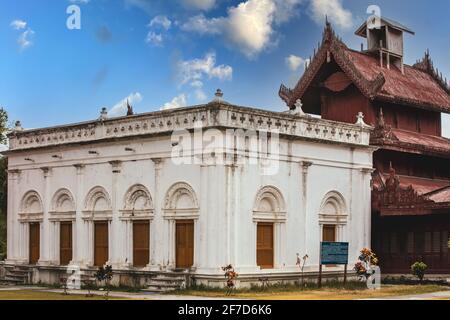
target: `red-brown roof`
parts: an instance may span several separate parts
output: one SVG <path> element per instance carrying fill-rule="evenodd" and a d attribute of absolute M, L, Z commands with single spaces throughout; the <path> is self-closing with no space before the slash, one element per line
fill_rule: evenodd
<path fill-rule="evenodd" d="M 343 71 L 366 97 L 372 100 L 377 99 L 441 112 L 450 113 L 450 88 L 437 74 L 427 53 L 423 61 L 413 66 L 404 65 L 404 74 L 393 65 L 388 69 L 380 66 L 379 59 L 367 53 L 351 50 L 341 41 L 335 35 L 329 24 L 327 24 L 321 46 L 293 90 L 281 85 L 279 94 L 289 107 L 293 107 L 296 101 L 303 98 L 303 96 L 322 66 L 332 57 Z"/>
<path fill-rule="evenodd" d="M 410 149 L 414 153 L 423 153 L 441 155 L 448 157 L 450 157 L 450 139 L 443 137 L 428 135 L 410 131 L 399 129 L 392 129 L 393 139 L 388 143 L 384 142 L 383 144 L 390 144 L 394 146 L 397 146 L 403 149 Z"/>
<path fill-rule="evenodd" d="M 399 100 L 407 104 L 419 105 L 440 108 L 440 111 L 450 113 L 450 96 L 434 78 L 430 74 L 412 67 L 408 65 L 404 65 L 404 75 L 397 67 L 393 66 L 389 69 L 380 66 L 379 59 L 367 54 L 359 52 L 346 48 L 345 53 L 348 58 L 363 75 L 370 81 L 374 80 L 381 72 L 384 76 L 385 82 L 377 94 L 375 98 L 389 100 Z"/>
<path fill-rule="evenodd" d="M 439 203 L 450 202 L 450 186 L 448 186 L 444 188 L 433 192 L 428 195 L 428 198 L 433 201 L 437 203 Z"/>
<path fill-rule="evenodd" d="M 446 187 L 450 187 L 450 180 L 445 180 L 429 179 L 417 177 L 407 176 L 399 176 L 400 187 L 406 188 L 412 186 L 415 191 L 420 195 L 426 195 Z M 384 178 L 386 179 L 390 176 L 385 173 Z M 450 202 L 450 196 L 447 200 Z"/>

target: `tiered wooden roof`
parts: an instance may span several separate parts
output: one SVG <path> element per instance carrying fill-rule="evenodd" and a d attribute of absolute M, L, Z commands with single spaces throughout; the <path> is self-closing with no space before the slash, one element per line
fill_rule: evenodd
<path fill-rule="evenodd" d="M 381 66 L 379 58 L 367 52 L 361 52 L 350 49 L 337 37 L 328 21 L 323 34 L 322 42 L 302 77 L 293 90 L 281 84 L 279 95 L 289 107 L 293 108 L 296 101 L 301 99 L 323 65 L 332 58 L 360 91 L 364 95 L 371 100 L 378 100 L 411 106 L 428 110 L 450 113 L 450 87 L 439 72 L 434 66 L 428 51 L 423 59 L 412 66 L 404 65 L 404 73 L 393 65 L 389 69 Z"/>

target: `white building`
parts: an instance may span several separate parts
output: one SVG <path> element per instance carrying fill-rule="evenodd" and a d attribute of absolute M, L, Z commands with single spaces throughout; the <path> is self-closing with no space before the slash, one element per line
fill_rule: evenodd
<path fill-rule="evenodd" d="M 359 119 L 357 124 L 352 125 L 298 115 L 234 106 L 218 99 L 206 105 L 107 119 L 43 129 L 23 130 L 19 127 L 10 135 L 8 195 L 8 242 L 6 266 L 27 265 L 33 271 L 32 282 L 58 282 L 58 276 L 71 264 L 88 271 L 105 263 L 113 265 L 116 283 L 127 283 L 130 275 L 139 275 L 141 285 L 156 274 L 187 270 L 192 280 L 204 283 L 223 282 L 222 266 L 232 264 L 239 273 L 242 282 L 256 281 L 263 276 L 270 280 L 298 278 L 297 256 L 308 255 L 305 272 L 317 272 L 319 262 L 319 244 L 322 239 L 349 242 L 351 261 L 356 259 L 361 248 L 370 245 L 370 185 L 373 148 L 369 147 L 370 128 Z M 204 148 L 212 136 L 221 137 L 227 129 L 244 129 L 246 136 L 235 147 L 228 145 Z M 188 130 L 194 136 L 203 133 L 203 147 L 196 142 L 185 148 L 190 136 L 178 130 Z M 267 140 L 258 139 L 258 150 L 252 149 L 256 142 L 250 132 L 272 131 Z M 264 170 L 260 160 L 267 147 L 272 158 L 270 170 Z M 335 267 L 325 268 L 325 272 L 343 270 Z M 184 147 L 181 159 L 173 156 Z"/>

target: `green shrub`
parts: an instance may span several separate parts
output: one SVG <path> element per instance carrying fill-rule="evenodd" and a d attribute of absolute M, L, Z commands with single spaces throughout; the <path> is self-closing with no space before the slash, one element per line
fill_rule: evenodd
<path fill-rule="evenodd" d="M 428 267 L 425 263 L 421 262 L 416 262 L 412 265 L 411 266 L 411 273 L 418 278 L 420 282 L 422 282 L 425 275 L 425 273 Z"/>

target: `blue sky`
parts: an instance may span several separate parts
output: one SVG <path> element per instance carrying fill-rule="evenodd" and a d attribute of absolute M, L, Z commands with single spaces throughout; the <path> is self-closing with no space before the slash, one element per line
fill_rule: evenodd
<path fill-rule="evenodd" d="M 308 59 L 321 37 L 326 13 L 337 32 L 350 47 L 359 48 L 364 39 L 356 37 L 353 32 L 367 17 L 366 8 L 373 3 L 379 6 L 383 15 L 399 21 L 416 31 L 416 36 L 406 36 L 406 62 L 412 64 L 429 47 L 436 66 L 450 79 L 450 63 L 447 58 L 450 51 L 450 18 L 450 0 L 401 0 L 397 1 L 335 0 L 71 0 L 0 0 L 0 105 L 8 110 L 11 120 L 21 120 L 26 129 L 81 121 L 97 118 L 102 107 L 107 107 L 112 115 L 120 115 L 127 98 L 131 101 L 136 112 L 154 111 L 166 107 L 198 104 L 211 100 L 216 88 L 221 88 L 228 102 L 274 110 L 284 110 L 285 106 L 277 95 L 280 82 L 293 86 L 302 73 L 304 59 Z M 68 30 L 66 23 L 70 15 L 65 12 L 70 5 L 78 5 L 81 13 L 81 29 Z M 450 138 L 450 117 L 445 117 L 443 129 Z"/>

